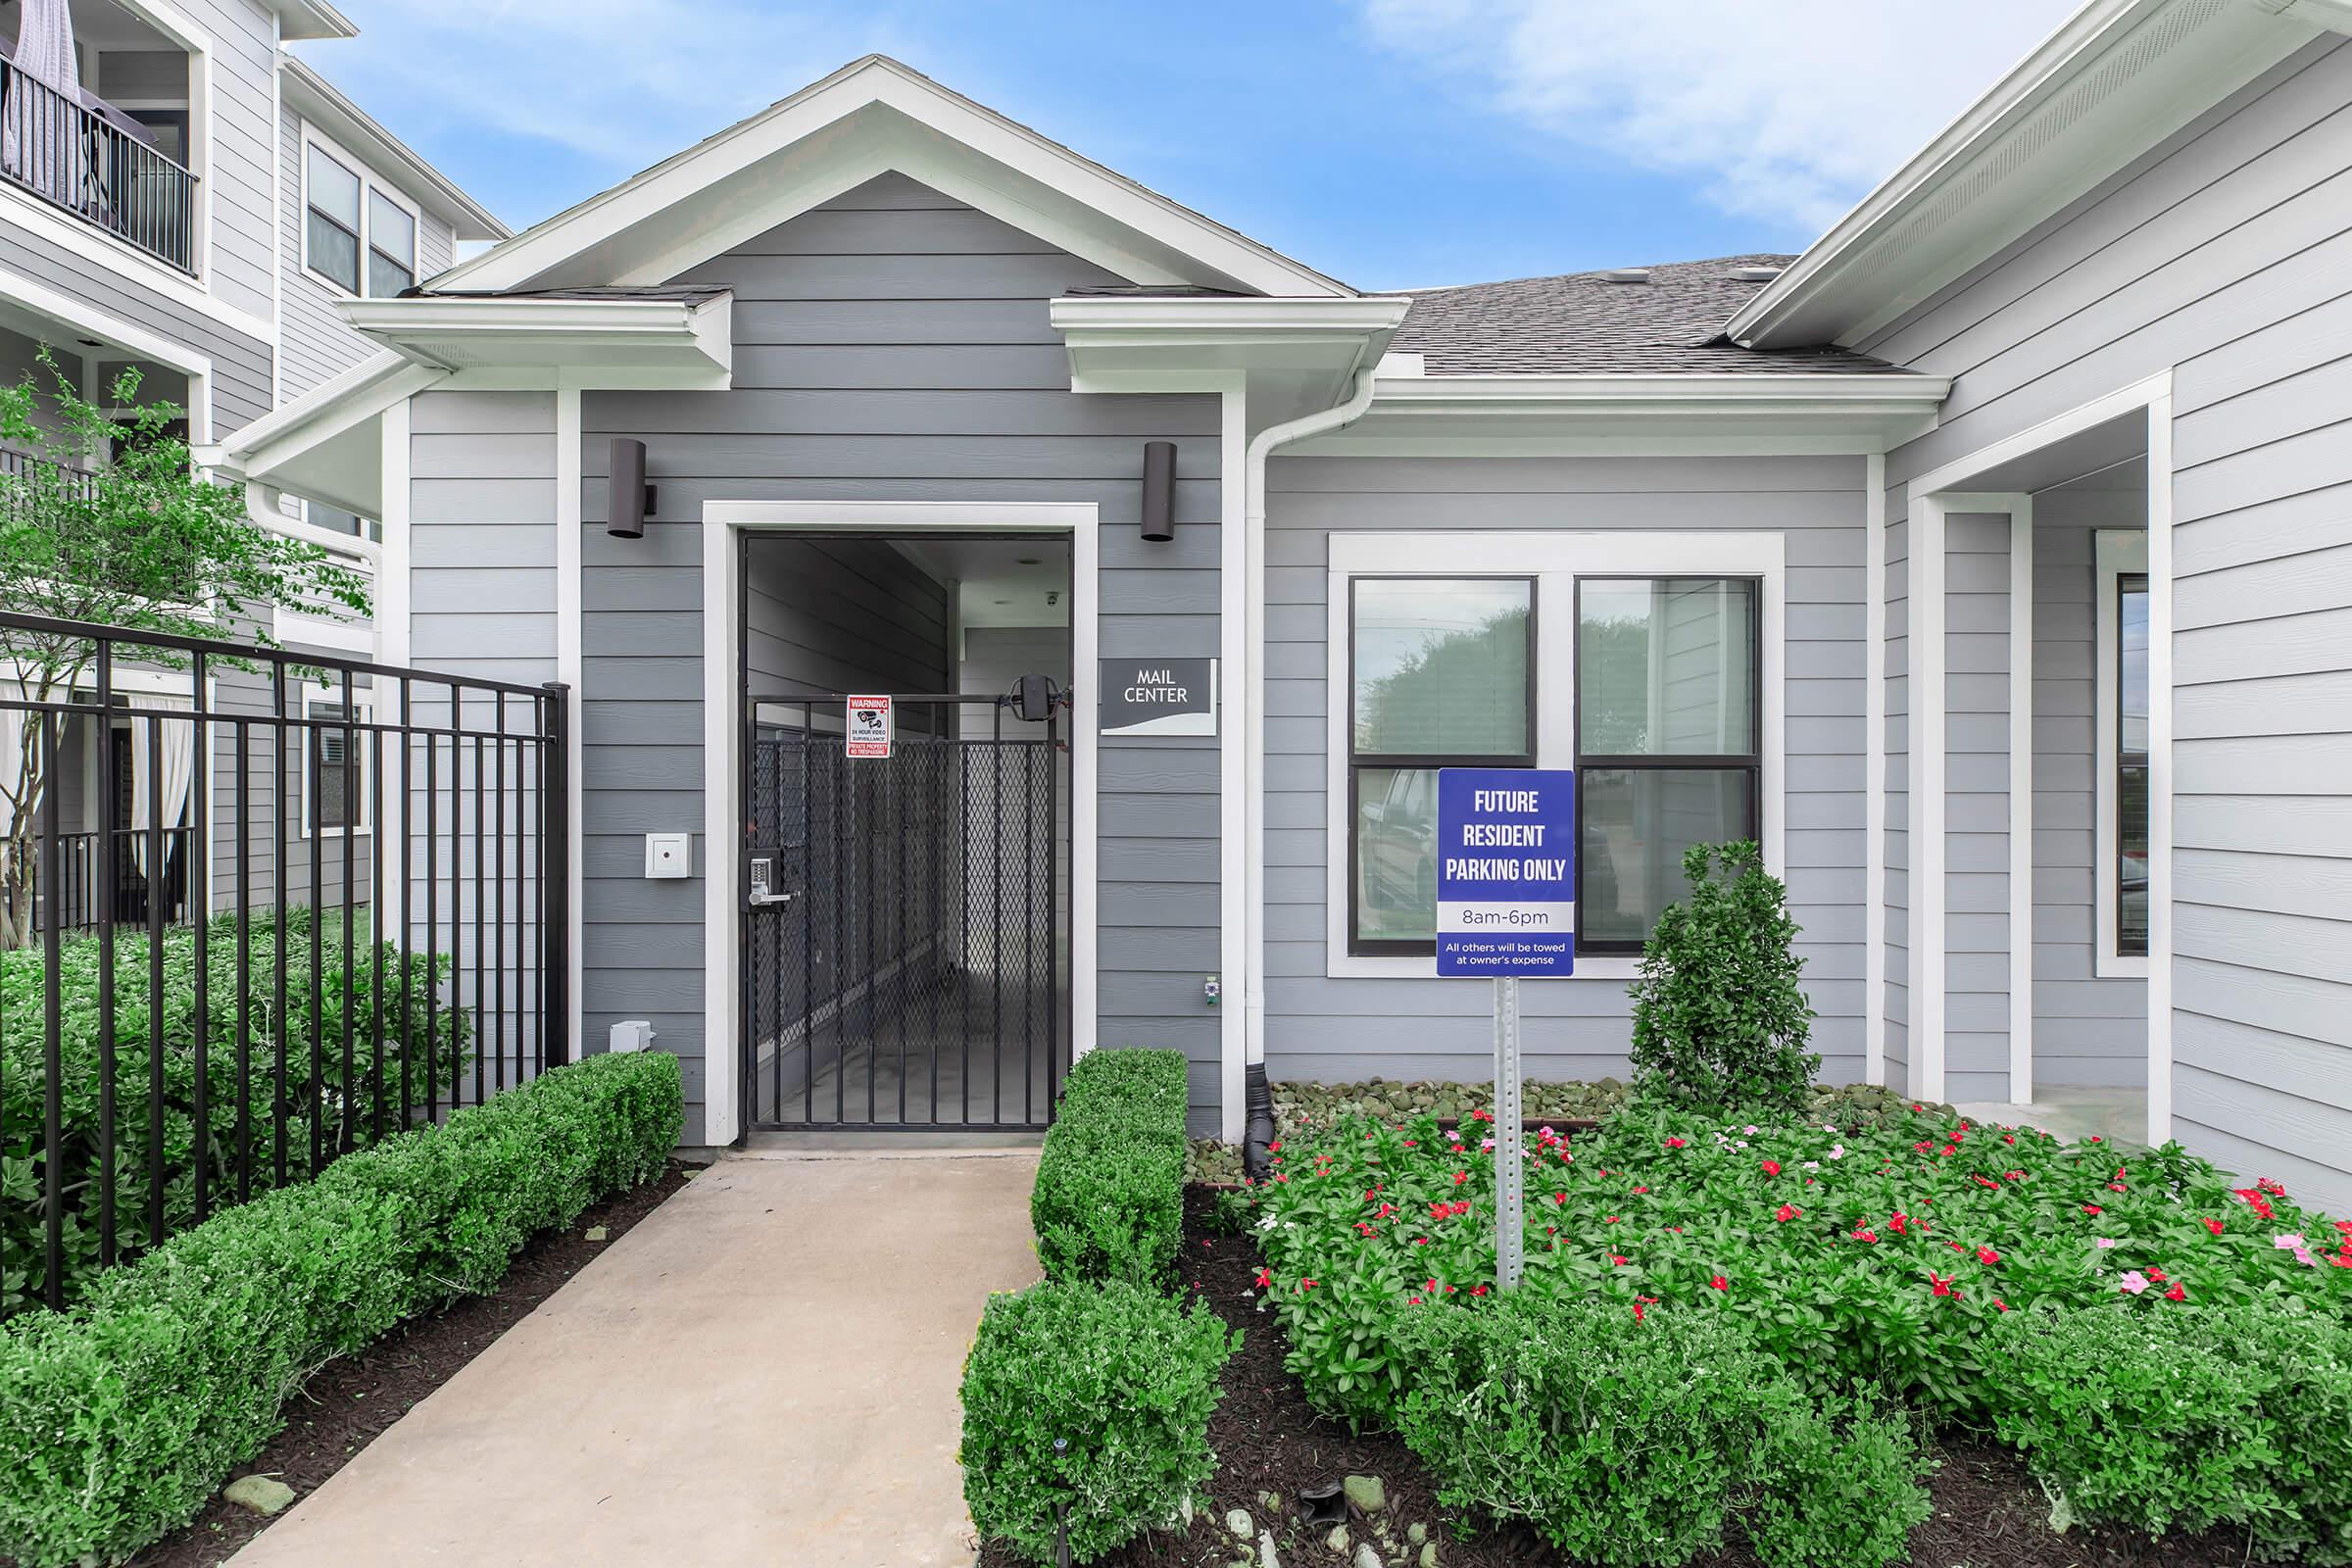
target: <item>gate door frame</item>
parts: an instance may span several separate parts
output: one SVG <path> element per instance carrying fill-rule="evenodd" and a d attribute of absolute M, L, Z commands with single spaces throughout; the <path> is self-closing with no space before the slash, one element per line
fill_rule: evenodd
<path fill-rule="evenodd" d="M 1094 502 L 868 502 L 711 499 L 703 507 L 703 840 L 698 866 L 704 880 L 704 1140 L 714 1147 L 735 1144 L 746 1133 L 751 1101 L 742 1073 L 744 942 L 740 912 L 745 906 L 745 857 L 738 853 L 749 804 L 744 795 L 746 664 L 743 650 L 746 542 L 757 533 L 865 539 L 942 534 L 1064 537 L 1071 545 L 1071 646 L 1073 680 L 1066 712 L 1070 750 L 1070 1060 L 1082 1058 L 1096 1044 L 1098 896 L 1098 716 L 1092 674 L 1099 662 L 1099 509 Z"/>

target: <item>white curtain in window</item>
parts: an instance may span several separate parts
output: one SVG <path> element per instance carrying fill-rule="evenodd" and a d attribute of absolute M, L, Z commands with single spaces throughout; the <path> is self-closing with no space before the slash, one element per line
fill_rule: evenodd
<path fill-rule="evenodd" d="M 0 118 L 0 165 L 46 197 L 69 206 L 79 206 L 79 193 L 73 188 L 82 165 L 80 103 L 69 0 L 24 0 L 15 56 L 16 69 L 49 88 L 56 96 L 35 92 L 11 92 Z"/>
<path fill-rule="evenodd" d="M 159 744 L 151 744 L 147 719 L 135 715 L 130 718 L 130 752 L 133 789 L 129 819 L 123 826 L 144 830 L 150 823 L 152 789 L 161 789 L 162 822 L 167 829 L 182 825 L 191 789 L 194 764 L 194 724 L 168 718 L 153 726 L 160 731 Z M 192 698 L 158 694 L 141 694 L 133 700 L 138 708 L 175 711 L 193 711 Z M 128 835 L 133 860 L 142 875 L 147 874 L 149 835 L 141 830 Z"/>
<path fill-rule="evenodd" d="M 11 804 L 19 785 L 28 714 L 19 710 L 0 710 L 0 839 L 12 837 L 16 823 L 13 819 L 19 809 L 29 813 L 37 803 L 31 800 Z M 21 674 L 0 675 L 0 699 L 24 700 L 30 697 L 29 685 Z"/>

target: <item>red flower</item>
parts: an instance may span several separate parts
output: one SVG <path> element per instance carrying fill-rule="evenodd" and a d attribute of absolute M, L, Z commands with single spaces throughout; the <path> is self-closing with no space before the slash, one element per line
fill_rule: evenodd
<path fill-rule="evenodd" d="M 1659 1298 L 1653 1296 L 1642 1296 L 1637 1298 L 1632 1310 L 1638 1322 L 1644 1318 L 1644 1307 L 1648 1304 L 1656 1304 Z"/>
<path fill-rule="evenodd" d="M 1494 1117 L 1491 1112 L 1481 1109 L 1474 1109 L 1470 1113 L 1471 1119 L 1486 1122 L 1494 1122 Z"/>
<path fill-rule="evenodd" d="M 1410 1296 L 1408 1298 L 1408 1304 L 1422 1304 L 1422 1298 L 1418 1296 Z"/>
<path fill-rule="evenodd" d="M 1624 1266 L 1631 1260 L 1624 1255 L 1610 1253 L 1609 1262 L 1614 1266 Z"/>
<path fill-rule="evenodd" d="M 1981 1262 L 1987 1266 L 1996 1265 L 1999 1261 L 1999 1254 L 1989 1247 L 1979 1247 L 1976 1251 Z"/>
<path fill-rule="evenodd" d="M 1933 1294 L 1937 1297 L 1951 1297 L 1956 1295 L 1951 1278 L 1938 1276 L 1932 1269 L 1928 1274 L 1934 1288 Z"/>
<path fill-rule="evenodd" d="M 1264 1289 L 1270 1287 L 1272 1280 L 1269 1268 L 1261 1266 L 1257 1273 L 1254 1284 L 1257 1289 Z"/>
<path fill-rule="evenodd" d="M 1644 1195 L 1649 1192 L 1649 1188 L 1645 1186 L 1638 1186 L 1633 1189 L 1634 1194 L 1639 1195 Z"/>
<path fill-rule="evenodd" d="M 1317 1282 L 1311 1279 L 1305 1279 L 1300 1282 L 1300 1291 L 1308 1291 L 1315 1288 Z"/>
<path fill-rule="evenodd" d="M 2260 1190 L 2272 1196 L 2282 1198 L 2286 1196 L 2286 1191 L 2281 1184 L 2275 1180 L 2267 1177 L 2258 1179 L 2257 1186 Z"/>
<path fill-rule="evenodd" d="M 2182 1284 L 2176 1282 L 2163 1294 L 2166 1299 L 2174 1301 L 2185 1301 L 2185 1290 Z"/>
<path fill-rule="evenodd" d="M 1467 1179 L 1467 1170 L 1454 1173 L 1453 1181 L 1456 1186 L 1462 1185 Z"/>
<path fill-rule="evenodd" d="M 2225 1226 L 2222 1220 L 2214 1218 L 2204 1218 L 2202 1222 L 2208 1228 L 2210 1233 L 2217 1236 L 2223 1234 Z"/>
<path fill-rule="evenodd" d="M 1801 1211 L 1791 1205 L 1785 1203 L 1776 1210 L 1775 1215 L 1776 1220 L 1785 1223 L 1799 1216 Z"/>
<path fill-rule="evenodd" d="M 1678 1149 L 1686 1147 L 1686 1141 L 1678 1136 L 1669 1136 L 1665 1141 L 1665 1147 L 1673 1149 Z"/>
<path fill-rule="evenodd" d="M 2091 1203 L 2085 1203 L 2082 1205 L 2082 1210 L 2087 1215 L 2096 1216 L 2104 1212 L 2099 1205 Z"/>
<path fill-rule="evenodd" d="M 1606 1223 L 1614 1224 L 1620 1222 L 1620 1217 L 1614 1215 L 1606 1216 Z"/>
<path fill-rule="evenodd" d="M 1853 1238 L 1864 1243 L 1875 1244 L 1878 1238 L 1874 1230 L 1866 1228 L 1859 1228 L 1851 1233 Z"/>
<path fill-rule="evenodd" d="M 2152 1281 L 2160 1283 L 2165 1282 L 2168 1277 L 2163 1269 L 2158 1267 L 2150 1266 L 2145 1271 L 2146 1276 Z"/>
<path fill-rule="evenodd" d="M 2005 1302 L 1996 1297 L 1993 1300 L 1993 1304 L 1997 1310 L 2005 1313 L 2008 1309 Z"/>
<path fill-rule="evenodd" d="M 1270 1152 L 1279 1152 L 1282 1147 L 1281 1141 L 1276 1140 L 1269 1143 L 1268 1148 Z"/>
<path fill-rule="evenodd" d="M 1889 1217 L 1888 1228 L 1897 1235 L 1907 1235 L 1908 1216 L 1898 1210 Z"/>
<path fill-rule="evenodd" d="M 1418 1147 L 1418 1142 L 1413 1140 L 1404 1140 L 1402 1147 L 1409 1149 Z"/>
<path fill-rule="evenodd" d="M 1564 1191 L 1559 1191 L 1554 1194 L 1555 1205 L 1564 1205 L 1566 1196 Z"/>
<path fill-rule="evenodd" d="M 1483 1297 L 1488 1294 L 1488 1287 L 1483 1284 L 1474 1287 L 1471 1293 L 1474 1297 Z"/>
<path fill-rule="evenodd" d="M 1781 1173 L 1782 1167 L 1777 1160 L 1766 1158 L 1761 1163 L 1761 1168 L 1768 1177 L 1776 1177 Z"/>
<path fill-rule="evenodd" d="M 1728 1292 L 1728 1280 L 1722 1274 L 1716 1274 L 1710 1278 L 1709 1287 L 1719 1292 Z"/>

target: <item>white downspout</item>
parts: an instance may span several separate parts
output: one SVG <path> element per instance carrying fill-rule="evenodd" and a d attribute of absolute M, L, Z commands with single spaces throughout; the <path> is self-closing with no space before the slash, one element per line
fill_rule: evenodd
<path fill-rule="evenodd" d="M 1261 1069 L 1265 1060 L 1264 777 L 1266 728 L 1265 584 L 1266 473 L 1268 458 L 1276 449 L 1350 424 L 1367 411 L 1373 399 L 1377 362 L 1357 369 L 1349 397 L 1344 403 L 1260 431 L 1248 445 L 1245 471 L 1247 718 L 1244 766 L 1245 802 L 1245 970 L 1243 994 L 1246 1066 Z"/>

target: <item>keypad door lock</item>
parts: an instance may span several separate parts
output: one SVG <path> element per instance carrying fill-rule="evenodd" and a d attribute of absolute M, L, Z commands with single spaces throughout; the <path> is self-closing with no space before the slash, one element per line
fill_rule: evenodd
<path fill-rule="evenodd" d="M 795 895 L 778 887 L 778 858 L 772 855 L 755 855 L 750 858 L 748 904 L 757 908 L 789 903 Z"/>

